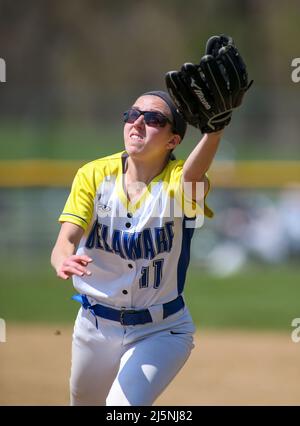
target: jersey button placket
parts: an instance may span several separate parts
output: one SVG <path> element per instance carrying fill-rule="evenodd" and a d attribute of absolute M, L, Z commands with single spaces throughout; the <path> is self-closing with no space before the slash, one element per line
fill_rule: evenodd
<path fill-rule="evenodd" d="M 136 272 L 136 268 L 134 263 L 128 263 L 127 266 L 132 272 L 133 273 L 135 274 Z M 126 297 L 126 301 L 127 300 L 129 296 L 130 299 L 130 294 L 131 294 L 130 290 L 132 289 L 128 288 L 130 289 L 123 289 L 122 291 L 123 295 L 127 296 Z"/>
<path fill-rule="evenodd" d="M 132 228 L 133 224 L 129 221 L 128 220 L 125 222 L 125 226 L 127 229 Z M 130 219 L 132 219 L 133 215 L 132 213 L 128 212 L 127 214 L 127 218 Z"/>

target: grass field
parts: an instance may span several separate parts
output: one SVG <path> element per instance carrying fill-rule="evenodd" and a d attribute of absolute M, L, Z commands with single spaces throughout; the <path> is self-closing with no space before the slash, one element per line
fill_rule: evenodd
<path fill-rule="evenodd" d="M 293 318 L 300 316 L 300 307 L 299 266 L 287 264 L 283 265 L 255 265 L 249 266 L 242 272 L 230 277 L 218 278 L 203 274 L 191 269 L 186 288 L 186 295 L 193 316 L 196 322 L 211 327 L 225 327 L 263 329 L 289 329 Z"/>
<path fill-rule="evenodd" d="M 254 265 L 233 276 L 225 278 L 214 277 L 193 266 L 189 271 L 186 284 L 185 296 L 193 317 L 198 326 L 214 327 L 285 330 L 291 329 L 291 323 L 292 319 L 300 316 L 300 287 L 298 283 L 300 268 L 294 264 L 272 266 Z M 0 318 L 14 322 L 31 322 L 68 323 L 73 321 L 79 306 L 76 302 L 69 300 L 74 293 L 71 281 L 64 281 L 57 279 L 49 263 L 47 256 L 38 254 L 27 258 L 6 258 L 2 263 L 2 276 L 0 290 Z"/>

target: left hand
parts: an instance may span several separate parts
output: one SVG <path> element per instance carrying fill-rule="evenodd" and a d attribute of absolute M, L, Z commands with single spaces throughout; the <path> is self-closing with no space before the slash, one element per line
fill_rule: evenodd
<path fill-rule="evenodd" d="M 205 54 L 198 65 L 190 63 L 185 63 L 182 67 L 180 71 L 171 71 L 166 74 L 166 83 L 168 91 L 174 102 L 188 123 L 200 129 L 204 133 L 209 133 L 216 132 L 222 129 L 230 123 L 233 109 L 241 105 L 245 92 L 249 89 L 253 81 L 248 84 L 248 76 L 245 64 L 231 37 L 222 35 L 212 37 L 207 41 Z"/>
<path fill-rule="evenodd" d="M 57 276 L 65 280 L 69 279 L 70 277 L 74 275 L 81 277 L 85 275 L 91 276 L 91 272 L 86 268 L 91 261 L 92 263 L 92 259 L 85 255 L 72 255 L 63 260 L 61 266 L 57 270 Z"/>

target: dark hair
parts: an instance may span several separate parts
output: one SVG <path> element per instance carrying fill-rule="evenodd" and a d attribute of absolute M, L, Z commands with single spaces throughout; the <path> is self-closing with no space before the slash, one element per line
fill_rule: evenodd
<path fill-rule="evenodd" d="M 173 120 L 173 130 L 172 128 L 173 133 L 177 134 L 181 137 L 181 141 L 183 139 L 187 128 L 187 124 L 183 117 L 178 110 L 168 93 L 163 91 L 151 91 L 143 94 L 142 96 L 147 95 L 157 96 L 164 100 L 165 102 L 169 107 L 170 108 Z"/>

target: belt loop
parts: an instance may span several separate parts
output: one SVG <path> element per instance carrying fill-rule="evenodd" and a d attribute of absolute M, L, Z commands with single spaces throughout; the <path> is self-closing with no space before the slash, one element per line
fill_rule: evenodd
<path fill-rule="evenodd" d="M 82 307 L 85 309 L 89 310 L 94 317 L 95 319 L 95 323 L 97 330 L 98 328 L 98 322 L 97 317 L 93 309 L 93 307 L 88 300 L 87 295 L 77 294 L 71 297 L 71 299 L 72 299 L 80 303 L 81 303 Z"/>
<path fill-rule="evenodd" d="M 92 306 L 91 306 L 87 308 L 89 309 L 89 310 L 94 317 L 95 319 L 95 324 L 97 331 L 98 329 L 98 322 L 97 317 L 95 313 L 92 308 Z"/>
<path fill-rule="evenodd" d="M 124 318 L 125 310 L 121 310 L 120 313 L 120 324 L 124 326 Z"/>
<path fill-rule="evenodd" d="M 148 309 L 152 318 L 152 322 L 155 323 L 160 323 L 163 319 L 163 305 L 153 305 L 155 306 L 150 306 Z"/>

